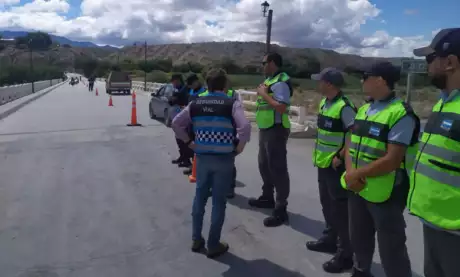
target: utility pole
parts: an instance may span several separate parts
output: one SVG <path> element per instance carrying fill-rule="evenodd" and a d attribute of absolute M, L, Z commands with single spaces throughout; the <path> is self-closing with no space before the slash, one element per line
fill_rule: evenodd
<path fill-rule="evenodd" d="M 29 48 L 29 61 L 30 65 L 31 81 L 32 93 L 35 93 L 34 80 L 35 79 L 34 74 L 33 62 L 32 43 L 32 39 L 30 39 L 28 44 Z"/>
<path fill-rule="evenodd" d="M 267 26 L 266 35 L 266 54 L 270 52 L 271 36 L 272 25 L 273 11 L 272 9 L 269 9 L 270 4 L 266 1 L 261 4 L 262 7 L 263 17 L 267 17 L 267 23 L 266 21 Z M 268 17 L 267 14 L 267 10 L 268 12 Z"/>
<path fill-rule="evenodd" d="M 145 41 L 144 48 L 144 64 L 145 68 L 144 73 L 144 91 L 147 91 L 147 41 Z"/>

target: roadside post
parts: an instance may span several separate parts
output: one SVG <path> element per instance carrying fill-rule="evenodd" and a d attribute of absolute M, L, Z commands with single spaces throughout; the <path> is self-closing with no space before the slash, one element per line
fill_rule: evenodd
<path fill-rule="evenodd" d="M 425 60 L 417 59 L 402 59 L 401 62 L 401 72 L 403 73 L 407 73 L 406 92 L 406 103 L 410 103 L 411 100 L 412 88 L 413 81 L 412 78 L 414 74 L 422 73 L 426 73 L 427 71 L 427 65 Z"/>

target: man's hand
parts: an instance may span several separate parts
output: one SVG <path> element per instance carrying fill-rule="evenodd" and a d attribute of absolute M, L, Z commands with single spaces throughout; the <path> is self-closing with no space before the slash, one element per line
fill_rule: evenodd
<path fill-rule="evenodd" d="M 355 192 L 359 192 L 364 188 L 366 184 L 366 180 L 358 174 L 357 173 L 356 169 L 352 169 L 352 170 L 346 172 L 345 175 L 345 181 L 348 189 Z"/>
<path fill-rule="evenodd" d="M 335 156 L 333 159 L 332 164 L 333 169 L 337 169 L 341 164 L 342 166 L 342 160 Z"/>
<path fill-rule="evenodd" d="M 267 95 L 268 93 L 268 86 L 267 86 L 264 84 L 260 84 L 257 89 L 257 94 L 260 96 Z"/>
<path fill-rule="evenodd" d="M 243 152 L 245 147 L 245 143 L 238 143 L 238 145 L 237 145 L 235 150 L 237 154 L 239 154 Z"/>

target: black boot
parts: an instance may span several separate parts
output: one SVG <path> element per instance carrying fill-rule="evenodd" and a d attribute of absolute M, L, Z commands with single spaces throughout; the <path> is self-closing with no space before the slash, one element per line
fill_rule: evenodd
<path fill-rule="evenodd" d="M 330 260 L 323 264 L 323 268 L 325 272 L 332 273 L 341 273 L 350 269 L 353 268 L 353 260 L 351 256 L 352 255 L 346 255 L 342 253 L 344 252 L 339 252 Z"/>
<path fill-rule="evenodd" d="M 181 161 L 178 165 L 180 168 L 191 167 L 192 165 L 190 161 L 188 160 L 184 160 L 186 161 Z"/>
<path fill-rule="evenodd" d="M 330 239 L 323 237 L 316 241 L 310 241 L 306 243 L 306 245 L 307 249 L 312 251 L 326 253 L 335 254 L 337 251 L 337 243 L 331 239 Z"/>
<path fill-rule="evenodd" d="M 171 161 L 172 164 L 177 164 L 181 163 L 183 159 L 181 158 L 183 157 L 178 157 L 178 158 Z"/>
<path fill-rule="evenodd" d="M 274 209 L 275 207 L 275 202 L 273 198 L 274 197 L 270 197 L 264 196 L 263 195 L 258 198 L 250 198 L 248 202 L 248 204 L 252 207 L 268 209 Z"/>
<path fill-rule="evenodd" d="M 280 226 L 285 223 L 288 223 L 289 219 L 287 211 L 285 206 L 283 207 L 276 207 L 272 215 L 264 219 L 264 225 L 267 227 L 276 227 Z"/>
<path fill-rule="evenodd" d="M 190 168 L 186 169 L 183 171 L 184 176 L 185 175 L 191 175 L 192 173 L 192 169 Z"/>

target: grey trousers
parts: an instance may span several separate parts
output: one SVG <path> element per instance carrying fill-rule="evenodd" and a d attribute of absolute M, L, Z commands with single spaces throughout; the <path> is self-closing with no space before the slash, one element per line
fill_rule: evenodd
<path fill-rule="evenodd" d="M 405 229 L 406 225 L 403 214 L 407 197 L 409 185 L 407 175 L 404 178 L 400 177 L 394 188 L 391 196 L 386 202 L 377 204 L 369 202 L 364 199 L 357 194 L 351 194 L 348 201 L 349 211 L 350 237 L 355 259 L 355 267 L 360 270 L 365 272 L 370 273 L 375 247 L 375 235 L 377 232 L 377 239 L 379 246 L 379 251 L 383 267 L 386 277 L 411 277 L 412 273 L 411 266 L 407 250 Z"/>
<path fill-rule="evenodd" d="M 259 169 L 263 182 L 263 197 L 272 198 L 276 189 L 276 204 L 283 207 L 287 206 L 287 201 L 290 190 L 290 181 L 287 163 L 287 143 L 290 131 L 281 125 L 275 125 L 274 127 L 267 129 L 261 129 L 259 133 L 259 148 L 258 161 Z"/>
<path fill-rule="evenodd" d="M 460 276 L 460 260 L 459 256 L 460 242 L 460 235 L 453 234 L 424 225 L 423 229 L 424 233 L 424 271 L 425 277 L 456 277 Z"/>
<path fill-rule="evenodd" d="M 342 173 L 345 171 L 343 167 L 339 167 L 337 170 L 330 167 L 328 168 L 318 168 L 318 178 L 320 202 L 321 202 L 323 214 L 326 224 L 326 228 L 323 239 L 324 241 L 338 244 L 338 252 L 342 252 L 343 255 L 351 257 L 352 255 L 352 251 L 349 236 L 348 209 L 348 196 L 349 192 L 341 187 L 340 180 Z"/>

